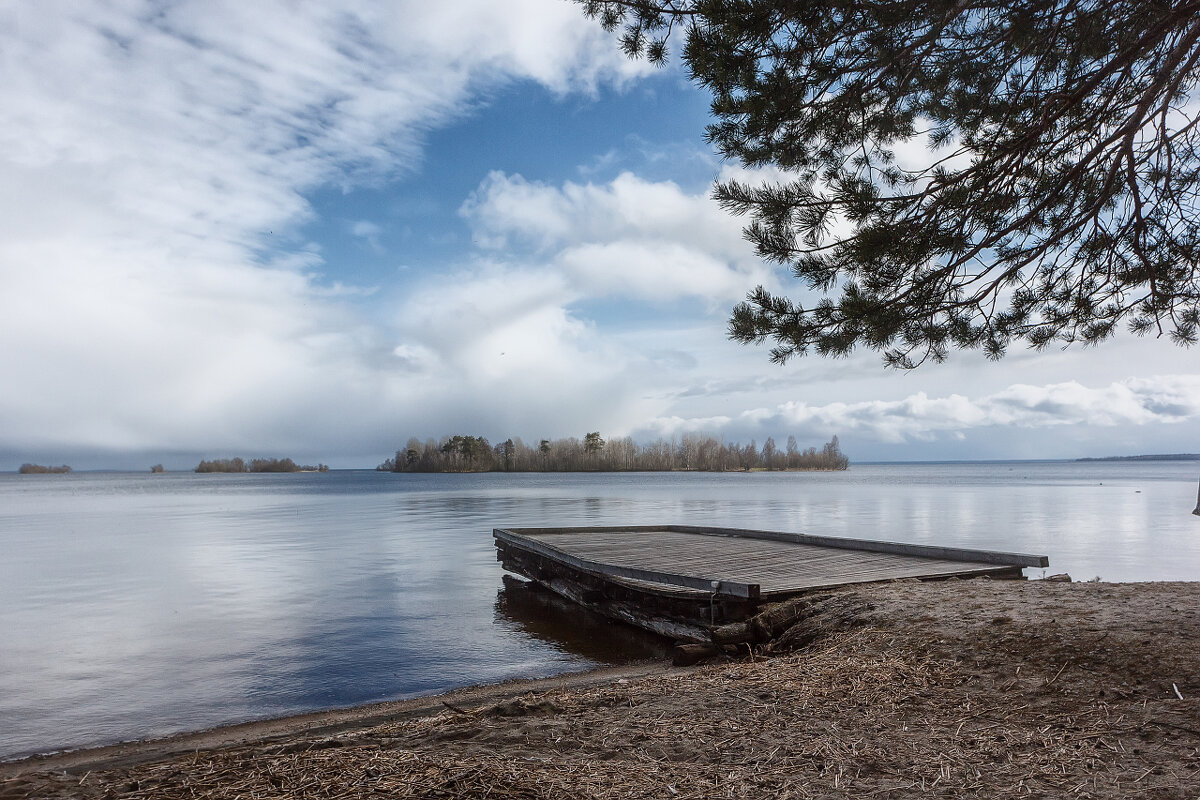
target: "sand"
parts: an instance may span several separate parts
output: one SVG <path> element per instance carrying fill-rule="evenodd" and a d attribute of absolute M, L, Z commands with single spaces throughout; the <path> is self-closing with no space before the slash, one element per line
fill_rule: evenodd
<path fill-rule="evenodd" d="M 205 734 L 0 765 L 0 797 L 165 798 L 337 798 L 341 797 L 650 798 L 995 797 L 999 796 L 1200 798 L 1200 583 L 1127 584 L 978 581 L 880 584 L 842 591 L 829 598 L 836 622 L 800 651 L 784 655 L 755 655 L 682 669 L 655 665 L 461 692 L 439 698 L 219 730 Z"/>

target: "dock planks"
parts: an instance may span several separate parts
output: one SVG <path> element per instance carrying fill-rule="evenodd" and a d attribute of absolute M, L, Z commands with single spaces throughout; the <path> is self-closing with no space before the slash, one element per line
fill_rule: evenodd
<path fill-rule="evenodd" d="M 1048 560 L 1043 556 L 857 540 L 840 540 L 775 532 L 684 526 L 640 526 L 619 528 L 546 528 L 496 529 L 497 548 L 532 552 L 597 577 L 607 576 L 663 589 L 771 599 L 847 584 L 915 578 L 1017 574 L 1022 566 L 1047 566 Z"/>

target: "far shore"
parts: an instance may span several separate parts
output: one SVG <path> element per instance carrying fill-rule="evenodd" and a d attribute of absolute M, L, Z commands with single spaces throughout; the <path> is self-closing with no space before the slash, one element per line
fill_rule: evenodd
<path fill-rule="evenodd" d="M 164 739 L 0 763 L 0 800 L 23 797 L 142 798 L 326 797 L 330 796 L 584 798 L 1032 796 L 1195 798 L 1200 790 L 1200 583 L 1119 584 L 952 580 L 927 584 L 910 581 L 845 589 L 830 597 L 840 622 L 799 652 L 677 668 L 657 663 L 461 690 L 441 696 L 234 726 Z"/>

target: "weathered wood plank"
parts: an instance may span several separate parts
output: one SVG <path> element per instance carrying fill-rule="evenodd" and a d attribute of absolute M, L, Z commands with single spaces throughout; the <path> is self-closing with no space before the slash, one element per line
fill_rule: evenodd
<path fill-rule="evenodd" d="M 722 574 L 729 580 L 759 583 L 762 593 L 827 583 L 840 575 L 847 583 L 927 575 L 1004 571 L 1009 567 L 910 557 L 892 554 L 832 549 L 774 541 L 717 537 L 700 537 L 687 533 L 656 531 L 644 536 L 627 537 L 624 542 L 595 542 L 602 537 L 547 535 L 534 538 L 579 557 L 595 561 L 683 574 Z"/>
<path fill-rule="evenodd" d="M 1024 567 L 1048 567 L 1048 557 L 1040 555 L 926 545 L 758 530 L 676 525 L 660 526 L 612 526 L 590 527 L 517 528 L 504 529 L 518 535 L 540 537 L 565 534 L 632 534 L 662 532 L 675 532 L 714 537 L 766 540 L 811 545 L 833 549 L 887 553 L 914 557 Z"/>
<path fill-rule="evenodd" d="M 667 526 L 668 530 L 700 534 L 764 539 L 813 545 L 832 548 L 887 553 L 925 558 L 1026 567 L 1048 567 L 1048 557 L 1040 555 L 903 543 L 767 531 L 734 529 L 711 528 L 692 526 Z"/>
<path fill-rule="evenodd" d="M 761 587 L 757 584 L 712 577 L 689 575 L 631 566 L 623 566 L 582 558 L 546 543 L 532 538 L 514 534 L 510 530 L 494 529 L 493 534 L 496 539 L 513 548 L 526 550 L 558 560 L 580 570 L 601 575 L 609 575 L 671 585 L 682 586 L 708 592 L 717 595 L 727 595 L 752 599 L 759 596 Z"/>

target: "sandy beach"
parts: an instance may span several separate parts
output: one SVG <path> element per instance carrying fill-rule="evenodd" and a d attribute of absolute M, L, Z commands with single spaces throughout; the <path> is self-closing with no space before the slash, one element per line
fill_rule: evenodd
<path fill-rule="evenodd" d="M 204 733 L 0 764 L 0 798 L 335 798 L 368 797 L 622 798 L 1002 796 L 1196 798 L 1200 788 L 1200 583 L 1114 584 L 951 580 L 931 583 L 904 582 L 845 590 L 828 597 L 824 626 L 802 650 L 786 654 L 758 654 L 686 668 L 652 664 L 456 692 L 445 696 L 224 728 Z"/>

